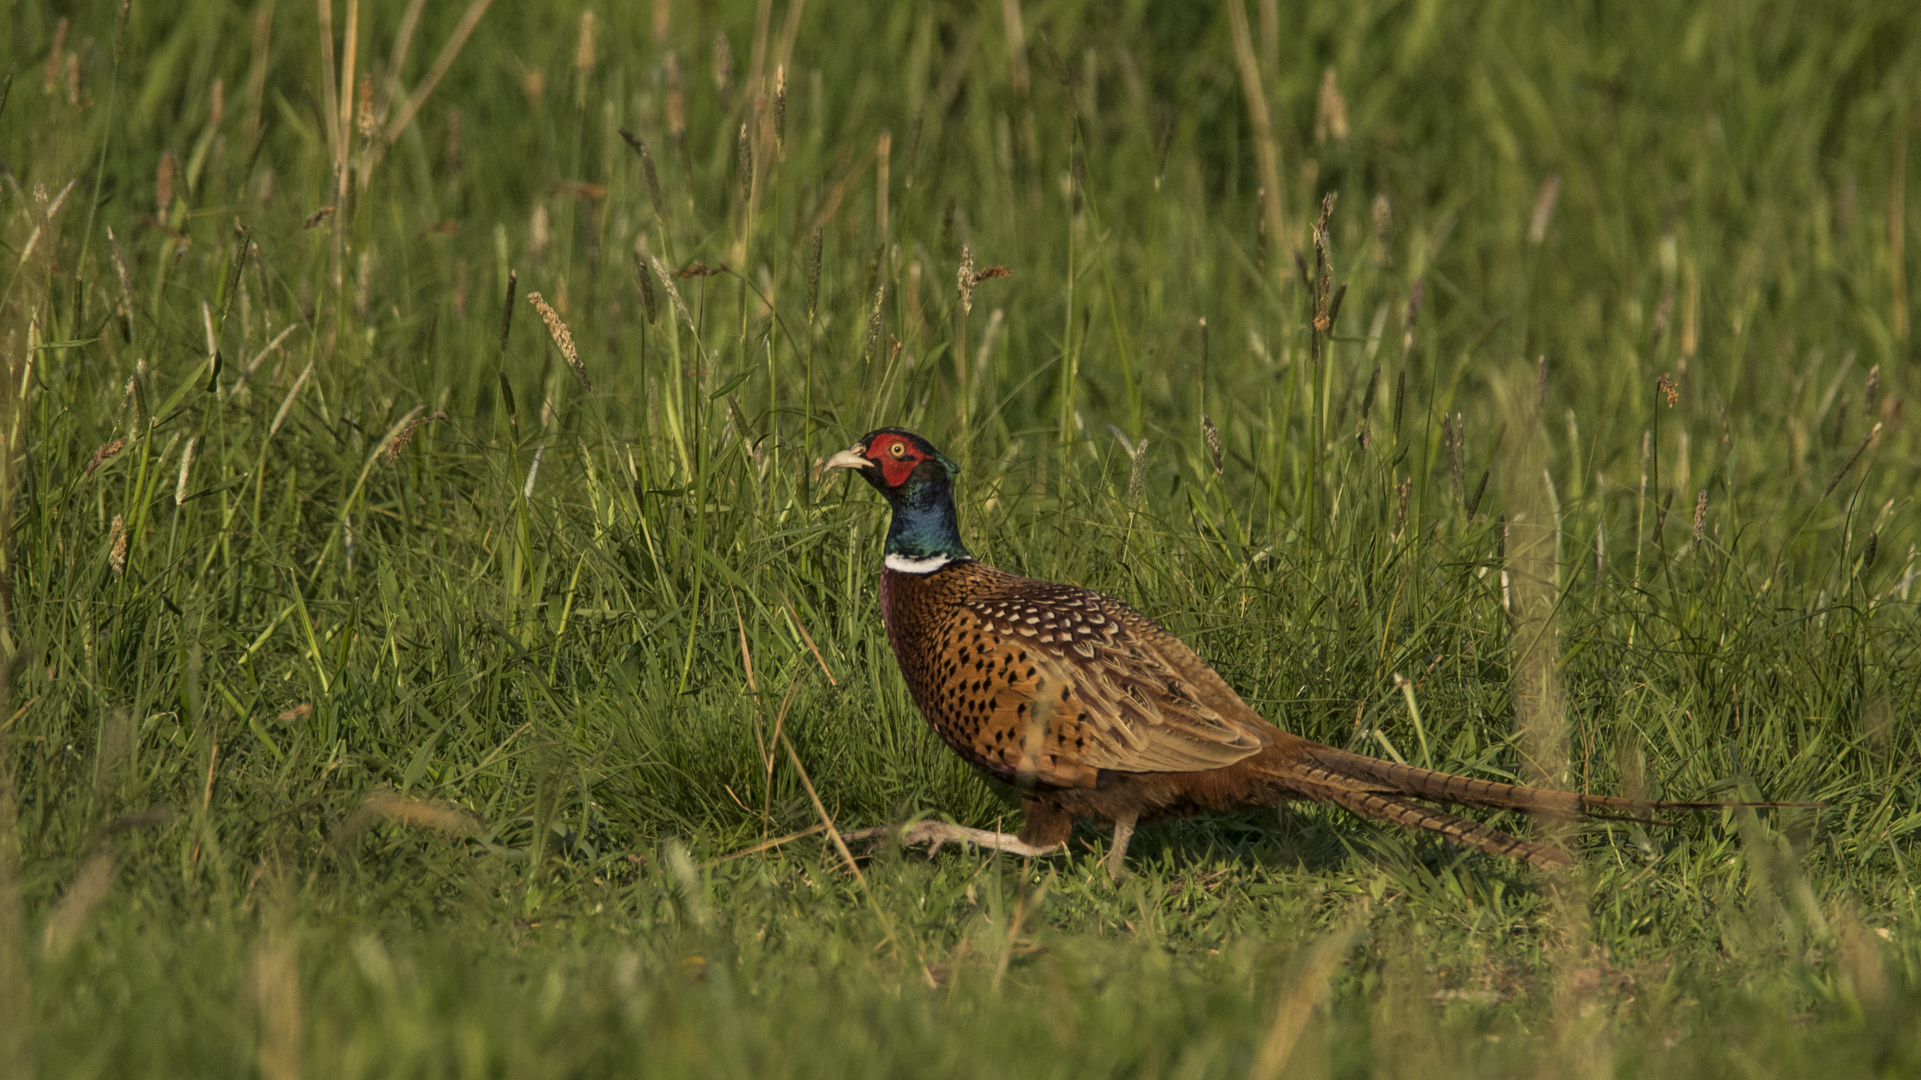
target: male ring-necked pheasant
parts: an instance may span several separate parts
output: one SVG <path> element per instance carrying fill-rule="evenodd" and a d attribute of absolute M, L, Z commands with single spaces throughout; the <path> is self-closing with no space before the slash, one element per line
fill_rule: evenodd
<path fill-rule="evenodd" d="M 1457 776 L 1355 754 L 1289 734 L 1258 716 L 1205 662 L 1163 628 L 1119 600 L 1075 586 L 1028 579 L 988 567 L 971 556 L 959 537 L 952 491 L 957 467 L 920 436 L 900 428 L 882 428 L 829 459 L 825 467 L 854 469 L 886 498 L 892 509 L 879 594 L 889 642 L 915 703 L 937 734 L 972 766 L 1023 789 L 1024 825 L 1016 836 L 925 821 L 902 836 L 905 843 L 963 841 L 1031 856 L 1061 851 L 1077 818 L 1094 817 L 1114 823 L 1107 869 L 1117 875 L 1135 824 L 1142 819 L 1313 799 L 1363 815 L 1436 832 L 1454 841 L 1542 866 L 1567 866 L 1572 860 L 1558 847 L 1520 839 L 1415 800 L 1518 809 L 1567 819 L 1599 811 L 1626 814 L 1722 807 L 1728 803 L 1638 800 L 1553 791 Z"/>

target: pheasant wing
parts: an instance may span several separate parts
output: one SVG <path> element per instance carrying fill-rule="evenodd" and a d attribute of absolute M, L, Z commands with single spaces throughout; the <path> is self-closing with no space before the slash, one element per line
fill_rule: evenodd
<path fill-rule="evenodd" d="M 1203 661 L 1171 634 L 1120 601 L 1078 587 L 1019 579 L 1008 588 L 970 602 L 971 613 L 995 636 L 1019 650 L 1026 670 L 995 696 L 995 720 L 1025 728 L 1015 734 L 1029 750 L 1025 771 L 1050 784 L 1091 785 L 1098 769 L 1125 772 L 1189 772 L 1228 767 L 1266 746 L 1265 726 Z"/>

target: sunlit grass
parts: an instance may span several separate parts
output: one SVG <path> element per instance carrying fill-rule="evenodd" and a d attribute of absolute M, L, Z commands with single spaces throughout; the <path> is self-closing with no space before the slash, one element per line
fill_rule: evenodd
<path fill-rule="evenodd" d="M 1906 165 L 1921 38 L 1908 7 L 1284 8 L 989 6 L 619 7 L 341 4 L 326 48 L 311 6 L 53 11 L 26 4 L 5 25 L 15 69 L 0 124 L 5 231 L 0 761 L 0 1058 L 17 1074 L 1114 1075 L 1875 1074 L 1912 1068 L 1921 950 L 1910 872 L 1917 792 L 1916 484 Z M 1101 872 L 1102 834 L 1057 861 L 879 852 L 853 873 L 824 833 L 936 815 L 985 826 L 1018 813 L 925 730 L 892 665 L 874 603 L 885 507 L 813 463 L 883 422 L 920 429 L 960 463 L 967 542 L 995 564 L 1120 595 L 1190 642 L 1276 724 L 1338 745 L 1455 771 L 1665 797 L 1824 800 L 1826 809 L 1588 826 L 1571 882 L 1313 806 L 1144 826 L 1120 885 Z M 1517 714 L 1565 722 L 1566 770 L 1522 757 Z"/>

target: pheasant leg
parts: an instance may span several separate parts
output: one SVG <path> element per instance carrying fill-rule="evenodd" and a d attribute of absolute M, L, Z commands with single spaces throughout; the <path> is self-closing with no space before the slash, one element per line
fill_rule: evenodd
<path fill-rule="evenodd" d="M 1138 815 L 1131 814 L 1116 819 L 1114 823 L 1113 839 L 1106 861 L 1106 869 L 1111 880 L 1118 881 L 1125 873 L 1124 858 L 1138 819 Z"/>

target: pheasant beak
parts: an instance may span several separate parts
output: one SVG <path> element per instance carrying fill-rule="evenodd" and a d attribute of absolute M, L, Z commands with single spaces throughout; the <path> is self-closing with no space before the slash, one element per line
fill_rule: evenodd
<path fill-rule="evenodd" d="M 861 453 L 865 448 L 858 444 L 852 448 L 838 452 L 826 461 L 823 466 L 823 470 L 842 468 L 864 470 L 872 467 L 873 463 Z"/>

